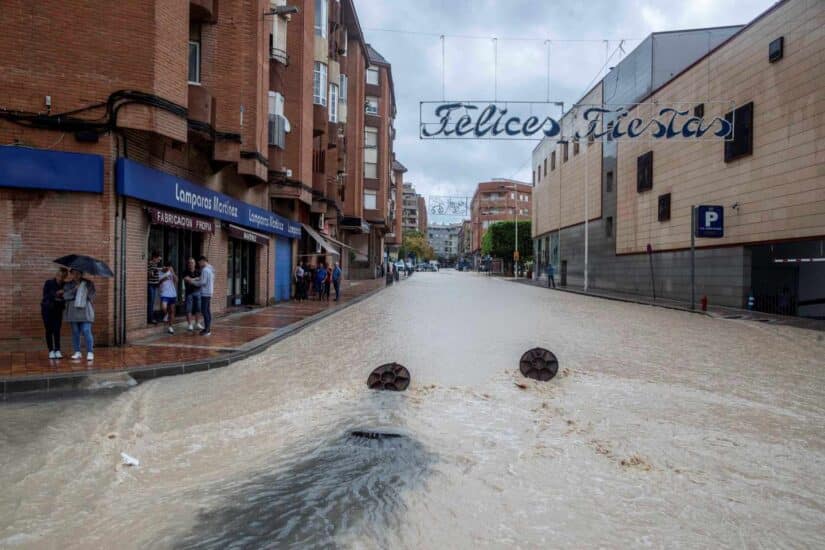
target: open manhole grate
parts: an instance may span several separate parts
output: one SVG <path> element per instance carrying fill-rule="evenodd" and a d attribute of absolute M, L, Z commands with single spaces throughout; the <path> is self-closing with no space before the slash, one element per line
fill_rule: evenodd
<path fill-rule="evenodd" d="M 397 363 L 389 363 L 380 366 L 373 370 L 367 379 L 367 384 L 370 389 L 396 391 L 405 391 L 410 384 L 411 376 L 408 370 L 403 366 Z"/>
<path fill-rule="evenodd" d="M 558 361 L 555 355 L 547 349 L 537 347 L 529 350 L 523 354 L 520 360 L 519 367 L 520 371 L 525 377 L 541 381 L 547 381 L 553 378 L 558 372 Z"/>

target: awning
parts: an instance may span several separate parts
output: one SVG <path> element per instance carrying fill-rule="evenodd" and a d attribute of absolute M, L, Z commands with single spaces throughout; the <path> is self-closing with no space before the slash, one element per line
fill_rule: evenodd
<path fill-rule="evenodd" d="M 262 245 L 267 245 L 271 242 L 269 237 L 250 230 L 230 224 L 226 227 L 229 235 L 235 238 L 244 240 Z"/>
<path fill-rule="evenodd" d="M 336 250 L 332 244 L 328 242 L 326 238 L 320 234 L 314 229 L 306 224 L 302 224 L 305 231 L 329 254 L 340 255 L 340 253 Z"/>
<path fill-rule="evenodd" d="M 325 236 L 325 238 L 329 241 L 349 250 L 355 250 L 353 247 L 347 244 L 337 240 L 336 239 L 329 236 Z"/>

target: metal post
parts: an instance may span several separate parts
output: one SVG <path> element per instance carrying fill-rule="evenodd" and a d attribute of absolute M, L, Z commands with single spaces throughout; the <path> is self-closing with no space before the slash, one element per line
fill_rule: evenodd
<path fill-rule="evenodd" d="M 517 200 L 518 190 L 517 192 L 516 182 L 513 183 L 514 211 L 515 240 L 514 275 L 517 279 L 518 275 L 517 266 L 519 253 L 518 244 L 518 230 L 517 207 L 518 207 Z"/>
<path fill-rule="evenodd" d="M 695 309 L 695 228 L 696 222 L 695 209 L 695 205 L 691 205 L 691 237 L 690 260 L 690 274 L 691 296 L 691 301 L 690 306 L 692 310 Z"/>
<path fill-rule="evenodd" d="M 589 248 L 589 215 L 588 166 L 588 149 L 585 143 L 585 152 L 584 156 L 585 168 L 585 178 L 584 182 L 585 192 L 585 218 L 584 229 L 585 233 L 584 248 L 584 291 L 588 292 L 588 270 Z"/>

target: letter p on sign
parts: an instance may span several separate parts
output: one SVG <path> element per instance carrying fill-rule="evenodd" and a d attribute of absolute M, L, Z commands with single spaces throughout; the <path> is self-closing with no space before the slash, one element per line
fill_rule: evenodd
<path fill-rule="evenodd" d="M 719 214 L 714 211 L 705 211 L 705 220 L 704 227 L 711 227 L 717 222 L 719 218 Z"/>

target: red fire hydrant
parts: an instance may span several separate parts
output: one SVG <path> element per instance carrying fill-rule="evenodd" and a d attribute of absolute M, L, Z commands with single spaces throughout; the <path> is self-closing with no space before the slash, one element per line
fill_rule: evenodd
<path fill-rule="evenodd" d="M 700 302 L 701 304 L 701 310 L 703 311 L 707 311 L 707 306 L 708 300 L 706 295 L 703 295 Z"/>

